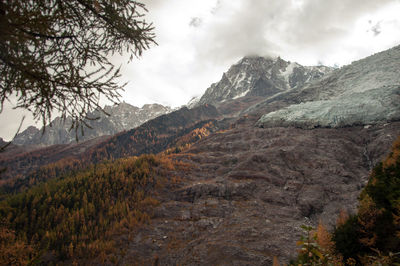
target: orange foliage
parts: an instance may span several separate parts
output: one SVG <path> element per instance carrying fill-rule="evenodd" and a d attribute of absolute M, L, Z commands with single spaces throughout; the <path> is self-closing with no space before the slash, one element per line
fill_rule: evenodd
<path fill-rule="evenodd" d="M 320 220 L 316 232 L 316 241 L 323 254 L 327 257 L 328 261 L 332 262 L 335 265 L 343 265 L 342 260 L 343 260 L 342 256 L 335 254 L 335 244 L 332 240 L 332 235 L 326 228 Z"/>
<path fill-rule="evenodd" d="M 175 169 L 174 162 L 171 158 L 152 155 L 143 155 L 139 157 L 124 158 L 115 161 L 91 166 L 86 171 L 80 171 L 60 179 L 55 179 L 8 198 L 0 203 L 0 213 L 4 214 L 7 224 L 0 232 L 0 253 L 4 255 L 5 264 L 0 261 L 0 265 L 14 264 L 15 258 L 23 258 L 22 254 L 35 249 L 29 249 L 27 243 L 34 243 L 36 248 L 37 252 L 52 252 L 57 260 L 99 257 L 100 263 L 110 262 L 115 246 L 114 237 L 122 233 L 129 233 L 138 226 L 150 221 L 152 209 L 160 203 L 156 198 L 159 180 L 167 180 L 166 176 L 171 169 Z M 15 237 L 10 230 L 16 230 Z M 23 240 L 17 242 L 17 236 Z M 46 169 L 54 170 L 53 166 Z"/>
<path fill-rule="evenodd" d="M 156 199 L 151 197 L 147 197 L 143 199 L 140 203 L 140 205 L 141 205 L 145 208 L 158 206 L 161 203 Z"/>
<path fill-rule="evenodd" d="M 205 137 L 209 136 L 215 127 L 215 125 L 211 122 L 205 123 L 202 127 L 193 129 L 192 131 L 181 137 L 179 139 L 176 143 L 175 146 L 165 150 L 165 151 L 161 152 L 168 155 L 170 154 L 177 153 L 188 150 L 194 143 Z"/>
<path fill-rule="evenodd" d="M 164 168 L 170 171 L 171 171 L 175 170 L 175 166 L 173 160 L 169 157 L 161 155 L 159 156 L 158 157 L 160 162 Z"/>
<path fill-rule="evenodd" d="M 323 225 L 321 221 L 320 221 L 317 228 L 316 233 L 317 239 L 316 239 L 319 246 L 324 250 L 328 252 L 333 252 L 334 248 L 334 244 L 332 240 L 331 239 L 331 235 L 327 230 L 325 226 Z"/>
<path fill-rule="evenodd" d="M 348 213 L 344 210 L 341 210 L 338 217 L 336 222 L 336 226 L 338 227 L 342 225 L 346 222 L 349 217 Z"/>
<path fill-rule="evenodd" d="M 344 265 L 342 256 L 335 253 L 335 244 L 332 239 L 332 235 L 328 231 L 321 221 L 320 221 L 316 230 L 314 230 L 309 226 L 301 226 L 305 230 L 306 236 L 302 236 L 300 241 L 297 242 L 297 245 L 302 247 L 298 252 L 298 256 L 297 260 L 293 265 Z"/>
<path fill-rule="evenodd" d="M 275 255 L 273 258 L 273 266 L 280 266 L 280 264 L 278 259 Z"/>
<path fill-rule="evenodd" d="M 15 231 L 2 227 L 0 229 L 0 265 L 28 265 L 33 258 L 37 255 L 33 248 L 29 245 L 24 242 L 16 239 Z"/>
<path fill-rule="evenodd" d="M 382 210 L 378 210 L 375 205 L 375 204 L 369 195 L 365 194 L 361 199 L 359 208 L 358 213 L 358 222 L 360 226 L 360 231 L 361 235 L 359 241 L 364 245 L 370 247 L 374 247 L 375 241 L 376 243 L 377 236 L 373 229 L 376 225 L 376 221 L 379 215 L 382 214 Z"/>
<path fill-rule="evenodd" d="M 399 161 L 400 159 L 400 135 L 395 142 L 394 142 L 392 147 L 392 151 L 384 161 L 383 163 L 383 167 L 386 168 L 395 165 L 396 161 Z"/>

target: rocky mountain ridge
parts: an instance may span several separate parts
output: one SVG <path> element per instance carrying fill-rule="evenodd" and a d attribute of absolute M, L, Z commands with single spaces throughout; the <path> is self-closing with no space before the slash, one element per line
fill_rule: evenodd
<path fill-rule="evenodd" d="M 188 104 L 189 107 L 197 106 L 203 104 L 219 104 L 228 100 L 232 100 L 247 96 L 257 96 L 268 97 L 287 90 L 299 88 L 307 83 L 320 78 L 333 70 L 333 68 L 322 66 L 303 66 L 297 63 L 283 60 L 279 57 L 275 58 L 255 56 L 246 56 L 237 63 L 230 67 L 228 71 L 223 74 L 220 81 L 211 85 L 202 96 L 191 100 Z"/>
<path fill-rule="evenodd" d="M 77 136 L 79 141 L 84 141 L 101 136 L 109 135 L 113 135 L 119 132 L 137 127 L 149 120 L 172 111 L 172 108 L 158 104 L 147 104 L 140 108 L 124 102 L 113 106 L 107 106 L 103 109 L 107 114 L 99 111 L 95 111 L 89 114 L 88 117 L 98 119 L 85 121 L 91 128 L 84 128 L 84 134 L 78 131 L 78 136 L 74 130 L 70 130 L 73 121 L 69 118 L 62 120 L 59 116 L 52 121 L 51 126 L 47 126 L 43 134 L 43 129 L 40 130 L 33 126 L 31 126 L 16 136 L 13 142 L 14 144 L 23 145 L 42 145 L 67 144 L 76 141 Z"/>

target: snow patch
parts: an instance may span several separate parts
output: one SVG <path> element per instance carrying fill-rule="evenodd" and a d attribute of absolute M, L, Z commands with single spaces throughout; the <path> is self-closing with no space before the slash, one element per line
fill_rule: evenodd
<path fill-rule="evenodd" d="M 247 76 L 246 73 L 241 72 L 240 74 L 236 76 L 234 83 L 233 81 L 233 86 L 238 86 L 242 81 L 246 79 Z"/>
<path fill-rule="evenodd" d="M 284 78 L 286 82 L 289 82 L 289 78 L 290 76 L 293 72 L 294 68 L 300 66 L 297 63 L 293 62 L 291 63 L 286 67 L 285 71 L 281 72 L 280 75 Z"/>
<path fill-rule="evenodd" d="M 235 99 L 240 98 L 246 95 L 250 90 L 251 89 L 247 89 L 247 90 L 239 94 L 232 98 Z"/>
<path fill-rule="evenodd" d="M 190 109 L 196 106 L 199 102 L 201 98 L 201 96 L 196 96 L 198 97 L 194 97 L 187 103 L 187 107 Z"/>

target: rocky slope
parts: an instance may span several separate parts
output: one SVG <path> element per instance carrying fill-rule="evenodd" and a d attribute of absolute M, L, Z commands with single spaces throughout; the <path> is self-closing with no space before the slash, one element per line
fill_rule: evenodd
<path fill-rule="evenodd" d="M 319 221 L 332 228 L 340 211 L 356 212 L 358 194 L 366 183 L 369 172 L 389 151 L 392 143 L 400 133 L 399 79 L 400 47 L 396 47 L 314 79 L 305 79 L 281 78 L 292 71 L 289 63 L 259 58 L 246 58 L 230 69 L 219 83 L 213 84 L 200 99 L 199 103 L 215 103 L 219 109 L 238 112 L 242 116 L 226 131 L 214 134 L 201 140 L 185 152 L 178 155 L 176 160 L 191 165 L 191 169 L 174 173 L 183 179 L 176 189 L 160 196 L 162 203 L 154 212 L 154 219 L 150 225 L 139 230 L 130 244 L 123 262 L 128 264 L 137 261 L 145 264 L 157 262 L 163 265 L 271 265 L 273 256 L 277 256 L 286 263 L 296 255 L 296 242 L 302 233 L 300 225 L 316 226 Z M 265 72 L 267 64 L 270 76 L 266 80 Z M 242 67 L 249 71 L 240 72 Z M 245 62 L 255 59 L 249 65 Z M 259 102 L 259 96 L 265 98 Z M 262 113 L 268 113 L 259 119 Z"/>
<path fill-rule="evenodd" d="M 378 125 L 369 128 L 355 127 L 340 129 L 321 129 L 307 130 L 296 128 L 261 128 L 253 127 L 258 117 L 249 117 L 239 120 L 230 130 L 212 135 L 201 140 L 185 152 L 177 155 L 177 160 L 191 165 L 188 171 L 175 171 L 174 175 L 181 177 L 181 182 L 175 189 L 167 190 L 160 196 L 161 204 L 154 211 L 154 216 L 151 223 L 138 231 L 130 242 L 123 264 L 138 262 L 151 265 L 156 257 L 161 265 L 272 265 L 272 257 L 277 256 L 282 263 L 296 256 L 296 242 L 302 233 L 301 225 L 315 226 L 320 220 L 330 228 L 334 225 L 339 212 L 345 210 L 351 213 L 355 211 L 360 190 L 366 183 L 371 166 L 377 163 L 389 150 L 390 145 L 400 132 L 400 123 L 392 123 L 386 126 Z"/>
<path fill-rule="evenodd" d="M 267 127 L 284 126 L 296 126 L 305 128 L 324 127 L 340 127 L 356 125 L 365 125 L 400 120 L 400 45 L 386 51 L 376 54 L 343 67 L 328 74 L 319 80 L 310 83 L 298 90 L 292 90 L 266 100 L 264 106 L 276 101 L 286 101 L 292 105 L 266 114 L 259 120 L 258 125 Z"/>
<path fill-rule="evenodd" d="M 252 56 L 247 56 L 242 59 L 236 64 L 231 67 L 227 72 L 223 74 L 222 79 L 218 82 L 213 84 L 209 87 L 201 98 L 197 99 L 192 99 L 189 104 L 189 107 L 196 106 L 203 104 L 219 104 L 228 100 L 237 99 L 246 96 L 271 96 L 290 89 L 300 88 L 306 83 L 320 78 L 331 71 L 332 68 L 321 66 L 306 67 L 294 62 L 290 62 L 283 60 L 279 57 L 275 58 Z"/>
<path fill-rule="evenodd" d="M 116 135 L 87 147 L 75 145 L 76 157 L 92 162 L 146 153 L 155 153 L 172 148 L 176 148 L 169 156 L 178 164 L 186 167 L 172 169 L 157 199 L 161 202 L 152 212 L 152 218 L 147 225 L 117 237 L 126 244 L 116 256 L 122 265 L 271 265 L 273 256 L 278 256 L 283 263 L 296 255 L 296 243 L 301 233 L 300 225 L 316 225 L 320 220 L 331 228 L 342 209 L 352 212 L 356 210 L 357 198 L 373 166 L 387 154 L 392 143 L 400 133 L 400 122 L 390 118 L 392 113 L 397 114 L 396 95 L 398 80 L 398 48 L 394 48 L 321 76 L 330 69 L 304 67 L 278 59 L 246 57 L 228 71 L 220 82 L 212 85 L 198 102 L 198 107 L 191 109 L 185 108 L 151 120 L 139 127 Z M 364 119 L 384 116 L 379 123 L 355 123 L 324 127 L 319 121 L 329 120 L 324 115 L 341 111 L 349 120 L 354 109 L 360 109 L 363 104 L 370 112 L 364 112 Z M 49 147 L 38 154 L 18 156 L 17 160 L 3 156 L 0 166 L 6 165 L 13 169 L 34 165 L 44 157 L 50 161 L 54 158 Z M 201 135 L 192 146 L 184 144 L 193 132 L 202 130 L 207 123 L 212 123 L 208 134 Z M 267 114 L 275 117 L 279 122 L 259 121 L 261 114 Z M 300 123 L 286 123 L 288 113 Z M 376 98 L 385 104 L 367 105 Z M 58 145 L 56 151 L 71 145 Z M 21 180 L 26 185 L 31 185 L 29 180 Z M 325 104 L 331 108 L 324 111 Z M 184 147 L 183 152 L 178 147 Z"/>
<path fill-rule="evenodd" d="M 88 117 L 93 118 L 99 118 L 95 120 L 87 120 L 88 125 L 92 128 L 85 128 L 84 135 L 79 130 L 78 136 L 74 130 L 70 130 L 72 122 L 68 117 L 65 121 L 58 117 L 53 120 L 51 126 L 47 126 L 44 132 L 32 126 L 22 132 L 14 139 L 14 143 L 20 145 L 43 145 L 66 144 L 76 141 L 76 137 L 81 141 L 92 139 L 96 137 L 108 135 L 113 135 L 119 132 L 137 127 L 149 120 L 172 111 L 171 107 L 166 107 L 159 104 L 147 104 L 140 108 L 136 107 L 124 102 L 119 104 L 114 106 L 105 106 L 104 111 L 111 116 L 109 116 L 101 112 L 95 112 L 88 114 Z"/>

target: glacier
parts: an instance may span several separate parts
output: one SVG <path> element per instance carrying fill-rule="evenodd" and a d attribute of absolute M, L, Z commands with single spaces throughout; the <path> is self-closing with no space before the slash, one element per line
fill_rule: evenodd
<path fill-rule="evenodd" d="M 358 61 L 329 73 L 319 80 L 308 84 L 296 92 L 299 103 L 293 104 L 279 110 L 265 114 L 258 120 L 257 125 L 262 127 L 291 126 L 305 128 L 328 127 L 341 127 L 382 123 L 390 121 L 400 120 L 400 45 L 393 48 Z M 288 95 L 294 96 L 292 91 Z"/>

